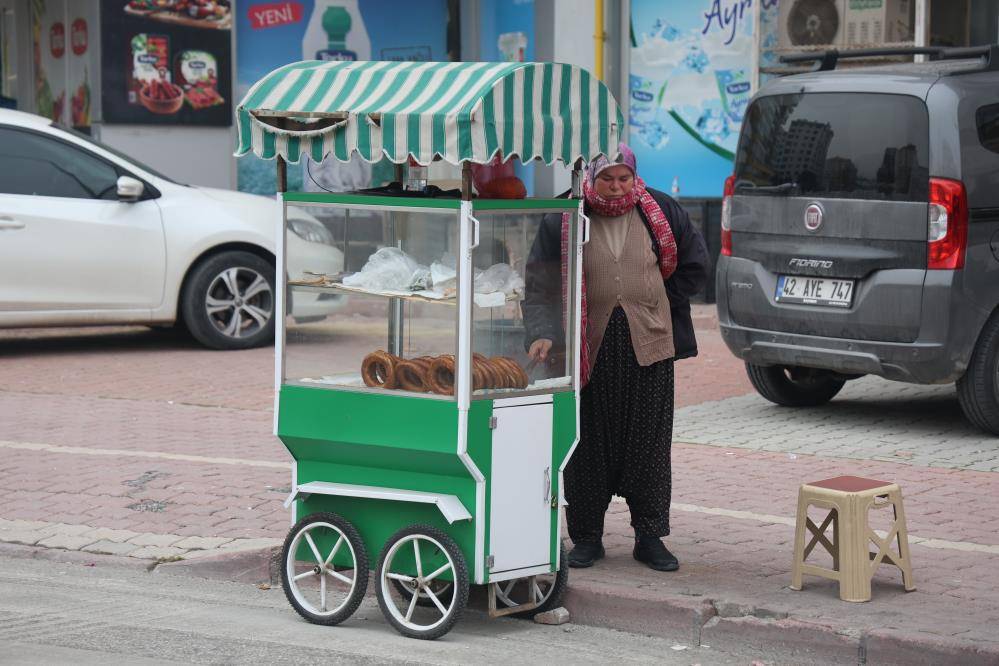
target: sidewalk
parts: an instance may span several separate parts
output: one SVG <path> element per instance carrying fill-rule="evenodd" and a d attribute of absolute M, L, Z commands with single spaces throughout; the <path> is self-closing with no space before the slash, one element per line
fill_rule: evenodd
<path fill-rule="evenodd" d="M 865 379 L 851 384 L 827 409 L 782 411 L 753 396 L 740 364 L 725 351 L 708 307 L 696 313 L 701 356 L 677 365 L 677 406 L 671 547 L 682 561 L 679 573 L 656 573 L 633 561 L 626 505 L 614 502 L 606 524 L 608 557 L 590 570 L 572 570 L 567 604 L 574 621 L 666 636 L 685 645 L 779 644 L 792 650 L 802 663 L 999 663 L 999 505 L 999 442 L 984 438 L 961 423 L 952 387 L 911 387 Z M 215 576 L 263 575 L 269 554 L 288 530 L 288 516 L 281 506 L 289 481 L 286 454 L 270 435 L 270 350 L 218 355 L 171 341 L 149 343 L 148 333 L 125 330 L 117 340 L 117 354 L 106 351 L 109 341 L 75 337 L 70 342 L 18 343 L 0 355 L 0 541 L 159 560 L 191 560 L 158 568 Z M 789 591 L 794 514 L 798 484 L 841 474 L 856 474 L 900 483 L 904 493 L 918 591 L 905 594 L 898 571 L 886 565 L 878 569 L 870 604 L 841 603 L 833 582 L 806 577 L 803 592 Z"/>

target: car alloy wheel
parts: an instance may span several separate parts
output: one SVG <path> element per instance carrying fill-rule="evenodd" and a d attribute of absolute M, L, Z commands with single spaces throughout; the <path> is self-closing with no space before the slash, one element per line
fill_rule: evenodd
<path fill-rule="evenodd" d="M 266 278 L 255 270 L 247 267 L 230 267 L 218 274 L 211 280 L 206 294 L 205 305 L 209 320 L 219 332 L 230 338 L 243 338 L 252 336 L 267 327 L 274 313 L 274 294 Z"/>

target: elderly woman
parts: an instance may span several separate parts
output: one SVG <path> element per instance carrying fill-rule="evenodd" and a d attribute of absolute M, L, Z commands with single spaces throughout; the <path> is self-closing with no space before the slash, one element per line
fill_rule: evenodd
<path fill-rule="evenodd" d="M 676 200 L 647 186 L 637 174 L 634 153 L 623 143 L 616 162 L 602 156 L 589 165 L 583 187 L 586 214 L 590 217 L 590 241 L 583 250 L 584 292 L 581 367 L 581 415 L 579 444 L 565 471 L 568 531 L 574 546 L 568 556 L 569 567 L 589 567 L 605 555 L 602 540 L 605 513 L 613 494 L 625 497 L 635 532 L 634 558 L 659 571 L 676 571 L 679 562 L 660 539 L 669 534 L 671 471 L 670 467 L 674 390 L 674 360 L 695 356 L 697 351 L 688 299 L 702 288 L 706 278 L 707 254 L 703 239 Z M 565 343 L 561 323 L 561 270 L 565 257 L 567 221 L 551 215 L 543 223 L 529 257 L 524 313 L 530 357 L 543 362 Z"/>

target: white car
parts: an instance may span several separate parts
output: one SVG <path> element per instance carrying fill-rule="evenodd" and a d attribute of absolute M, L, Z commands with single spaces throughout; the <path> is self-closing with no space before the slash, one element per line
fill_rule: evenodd
<path fill-rule="evenodd" d="M 273 341 L 275 305 L 275 231 L 280 219 L 276 200 L 238 192 L 181 185 L 100 143 L 39 116 L 0 109 L 0 328 L 20 327 L 119 324 L 167 325 L 181 322 L 199 342 L 216 349 L 241 349 Z M 343 257 L 329 229 L 302 209 L 289 210 L 288 255 L 303 265 L 286 267 L 295 276 L 304 269 L 331 274 L 342 271 Z M 297 296 L 288 311 L 297 319 L 321 318 L 338 307 L 338 300 L 313 294 Z"/>

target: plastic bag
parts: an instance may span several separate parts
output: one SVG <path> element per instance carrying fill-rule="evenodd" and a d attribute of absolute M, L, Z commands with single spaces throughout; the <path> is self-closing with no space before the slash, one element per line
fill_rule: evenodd
<path fill-rule="evenodd" d="M 447 290 L 456 288 L 456 258 L 453 254 L 447 253 L 442 256 L 440 260 L 432 263 L 430 267 L 430 272 L 431 282 L 435 291 L 446 292 Z"/>
<path fill-rule="evenodd" d="M 509 265 L 505 263 L 498 263 L 490 267 L 476 276 L 474 293 L 484 293 L 501 292 L 507 295 L 511 295 L 515 293 L 522 293 L 525 287 L 525 283 L 519 274 Z"/>
<path fill-rule="evenodd" d="M 430 269 L 420 264 L 400 249 L 395 247 L 384 247 L 372 254 L 360 271 L 343 278 L 343 285 L 379 291 L 390 290 L 407 290 L 428 289 L 431 283 Z"/>

